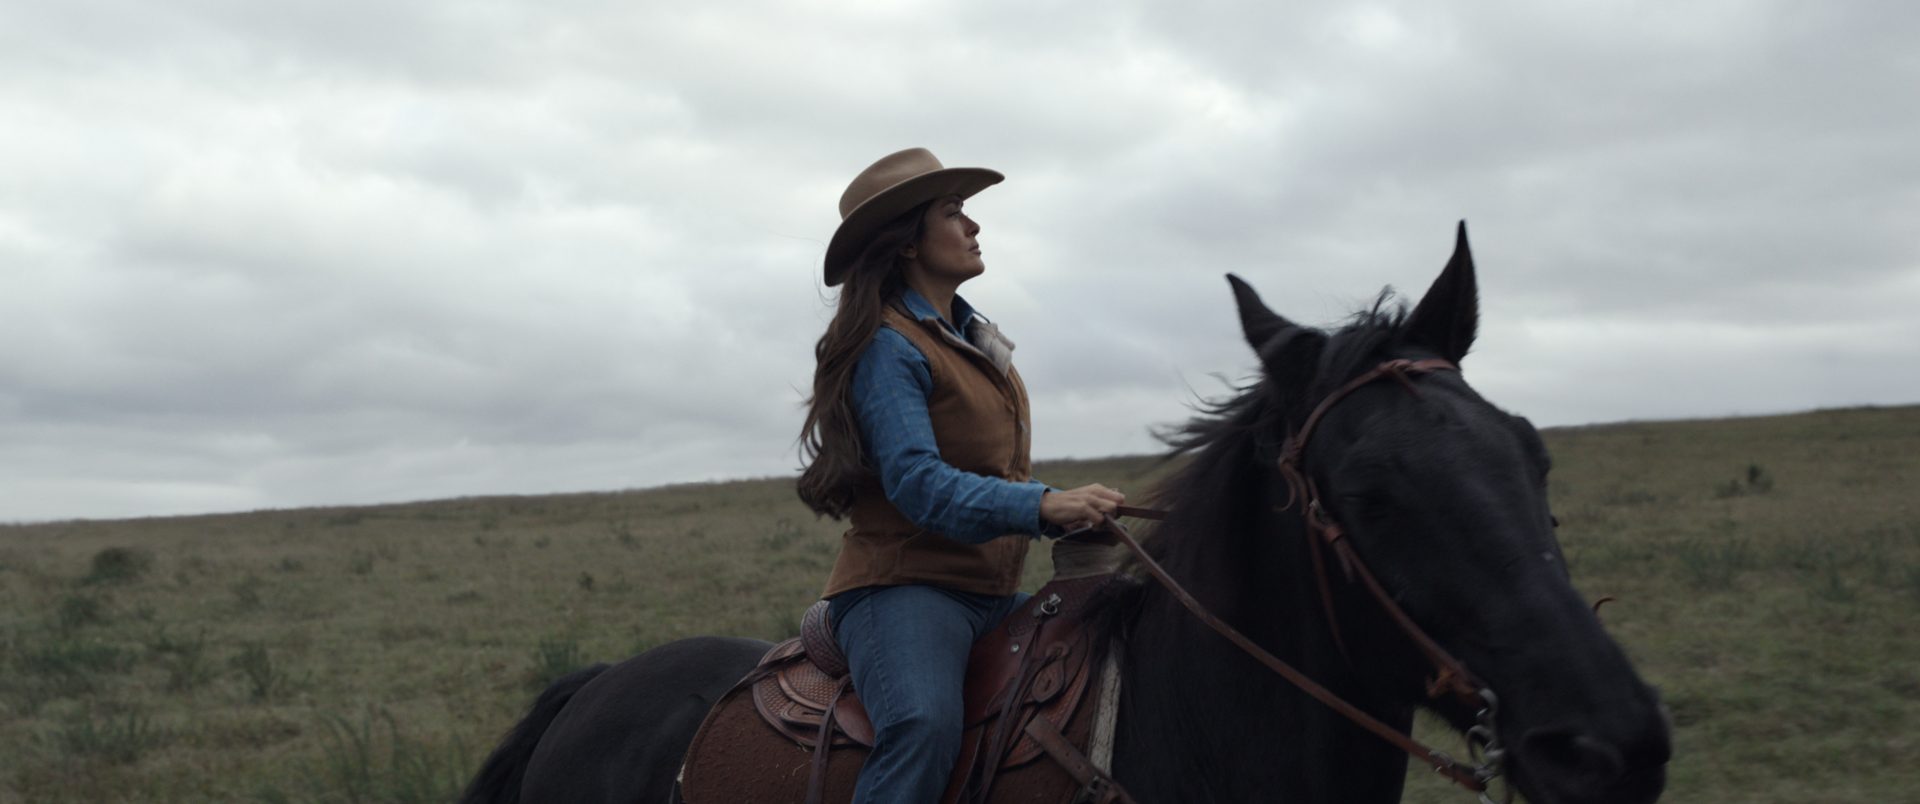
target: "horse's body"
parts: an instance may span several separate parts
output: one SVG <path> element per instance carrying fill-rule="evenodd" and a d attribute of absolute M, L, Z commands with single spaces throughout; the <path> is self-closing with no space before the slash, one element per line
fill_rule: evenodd
<path fill-rule="evenodd" d="M 1532 427 L 1486 403 L 1454 372 L 1439 372 L 1409 383 L 1375 382 L 1328 410 L 1301 463 L 1359 556 L 1413 620 L 1500 696 L 1496 722 L 1510 780 L 1535 804 L 1634 804 L 1658 799 L 1669 753 L 1668 733 L 1656 699 L 1569 584 L 1546 505 L 1546 453 Z M 1372 310 L 1332 334 L 1297 326 L 1270 312 L 1244 283 L 1234 280 L 1244 330 L 1264 369 L 1262 380 L 1167 438 L 1192 460 L 1155 495 L 1172 513 L 1149 544 L 1157 560 L 1214 612 L 1274 654 L 1380 720 L 1405 732 L 1418 706 L 1428 706 L 1462 730 L 1474 725 L 1475 711 L 1450 699 L 1429 700 L 1425 682 L 1431 668 L 1379 606 L 1330 565 L 1324 602 L 1306 529 L 1274 467 L 1284 441 L 1332 390 L 1387 358 L 1440 358 L 1458 363 L 1472 341 L 1477 319 L 1476 283 L 1463 232 L 1453 260 L 1410 316 Z M 1115 777 L 1139 802 L 1398 802 L 1407 755 L 1301 693 L 1195 619 L 1158 585 L 1142 584 L 1111 599 L 1101 629 L 1117 640 L 1123 681 L 1112 767 Z M 556 684 L 492 756 L 466 801 L 671 802 L 678 763 L 706 711 L 767 647 L 763 642 L 706 638 L 665 645 L 603 671 L 586 671 Z"/>

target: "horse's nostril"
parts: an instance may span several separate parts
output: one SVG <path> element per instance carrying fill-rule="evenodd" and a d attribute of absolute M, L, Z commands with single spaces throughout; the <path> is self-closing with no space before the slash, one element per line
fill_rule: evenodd
<path fill-rule="evenodd" d="M 1532 763 L 1552 769 L 1552 773 L 1570 779 L 1576 778 L 1591 782 L 1606 782 L 1620 777 L 1625 771 L 1625 764 L 1619 751 L 1608 743 L 1576 729 L 1534 729 L 1522 737 L 1522 749 Z"/>

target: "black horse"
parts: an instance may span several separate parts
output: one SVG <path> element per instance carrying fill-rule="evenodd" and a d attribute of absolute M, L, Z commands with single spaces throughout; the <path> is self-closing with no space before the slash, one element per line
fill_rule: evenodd
<path fill-rule="evenodd" d="M 1534 427 L 1484 401 L 1457 372 L 1442 370 L 1406 383 L 1379 381 L 1360 388 L 1324 414 L 1300 462 L 1359 557 L 1407 614 L 1499 696 L 1494 726 L 1506 746 L 1506 777 L 1533 804 L 1634 804 L 1659 798 L 1670 753 L 1668 727 L 1657 699 L 1570 584 L 1545 493 L 1549 458 Z M 1244 331 L 1264 370 L 1257 381 L 1163 438 L 1189 461 L 1153 495 L 1171 514 L 1148 543 L 1156 559 L 1212 610 L 1266 649 L 1384 722 L 1405 732 L 1417 707 L 1426 705 L 1462 731 L 1476 725 L 1473 707 L 1426 692 L 1431 667 L 1378 603 L 1332 568 L 1324 601 L 1306 527 L 1276 467 L 1284 442 L 1327 395 L 1385 360 L 1441 358 L 1458 364 L 1474 340 L 1478 317 L 1476 281 L 1463 225 L 1453 258 L 1411 314 L 1379 304 L 1332 333 L 1299 326 L 1271 312 L 1245 283 L 1231 276 Z M 1113 762 L 1116 779 L 1140 802 L 1398 802 L 1407 756 L 1288 684 L 1200 622 L 1158 585 L 1144 582 L 1108 600 L 1104 628 L 1119 647 L 1123 681 Z M 749 639 L 697 638 L 665 645 L 620 663 L 583 670 L 554 684 L 489 759 L 467 792 L 466 802 L 670 801 L 680 760 L 703 715 L 769 646 Z"/>

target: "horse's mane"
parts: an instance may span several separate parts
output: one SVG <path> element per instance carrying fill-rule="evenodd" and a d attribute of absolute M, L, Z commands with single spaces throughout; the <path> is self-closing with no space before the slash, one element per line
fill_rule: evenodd
<path fill-rule="evenodd" d="M 1327 336 L 1311 381 L 1298 388 L 1262 374 L 1240 384 L 1229 384 L 1231 392 L 1226 398 L 1196 402 L 1196 415 L 1183 424 L 1155 429 L 1155 436 L 1170 448 L 1159 460 L 1164 463 L 1188 459 L 1147 492 L 1148 505 L 1171 512 L 1170 520 L 1143 533 L 1146 549 L 1175 576 L 1191 577 L 1206 552 L 1233 547 L 1233 542 L 1266 531 L 1265 523 L 1248 520 L 1247 507 L 1221 504 L 1234 493 L 1268 493 L 1258 486 L 1268 474 L 1260 469 L 1276 461 L 1287 433 L 1305 416 L 1310 404 L 1399 349 L 1405 339 L 1408 312 L 1387 289 Z M 1108 615 L 1114 618 L 1101 630 L 1124 636 L 1146 589 L 1136 585 L 1116 591 Z M 1131 556 L 1124 561 L 1129 575 L 1145 575 Z M 1178 538 L 1182 534 L 1201 535 L 1205 538 Z"/>

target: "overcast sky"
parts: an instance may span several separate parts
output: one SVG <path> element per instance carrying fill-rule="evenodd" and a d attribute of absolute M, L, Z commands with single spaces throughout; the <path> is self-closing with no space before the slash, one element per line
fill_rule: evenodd
<path fill-rule="evenodd" d="M 1486 397 L 1543 425 L 1730 415 L 1920 400 L 1920 6 L 1898 2 L 1638 2 L 1330 3 L 1215 2 L 506 2 L 502 0 L 0 0 L 0 521 L 136 516 L 628 487 L 794 473 L 801 397 L 831 304 L 817 274 L 845 183 L 879 155 L 920 144 L 950 164 L 996 167 L 1009 178 L 972 201 L 989 270 L 961 291 L 1013 338 L 1034 401 L 1036 458 L 1153 452 L 1148 426 L 1172 422 L 1252 369 L 1222 274 L 1236 271 L 1296 321 L 1331 325 L 1389 285 L 1417 296 L 1447 259 L 1455 220 L 1468 219 L 1480 271 L 1483 328 L 1465 375 Z"/>

